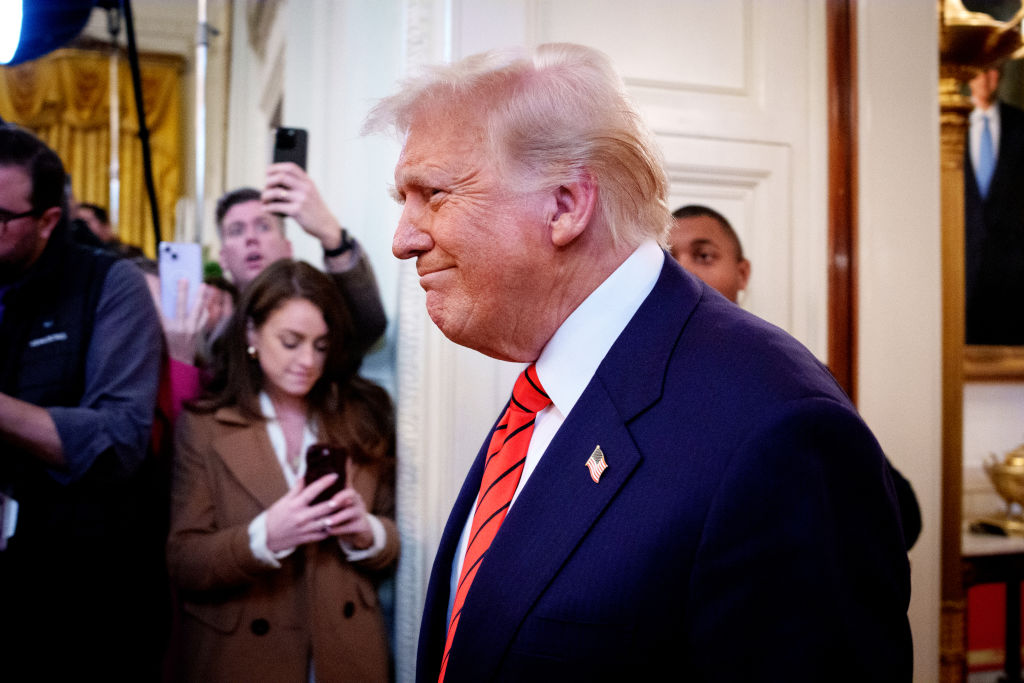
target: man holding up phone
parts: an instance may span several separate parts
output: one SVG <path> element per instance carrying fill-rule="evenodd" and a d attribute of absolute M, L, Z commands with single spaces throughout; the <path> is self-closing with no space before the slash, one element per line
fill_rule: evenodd
<path fill-rule="evenodd" d="M 372 268 L 358 242 L 348 234 L 329 210 L 312 180 L 300 166 L 291 162 L 281 162 L 269 165 L 263 189 L 241 188 L 228 192 L 219 199 L 216 212 L 218 233 L 221 240 L 220 262 L 241 292 L 266 267 L 279 259 L 292 257 L 292 245 L 285 235 L 283 217 L 292 217 L 302 229 L 320 242 L 324 252 L 324 268 L 335 280 L 354 318 L 364 353 L 382 335 L 386 326 L 386 319 Z"/>

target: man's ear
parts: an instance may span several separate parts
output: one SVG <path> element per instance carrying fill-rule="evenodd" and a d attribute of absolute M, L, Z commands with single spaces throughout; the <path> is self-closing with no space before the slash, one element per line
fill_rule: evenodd
<path fill-rule="evenodd" d="M 39 235 L 44 241 L 48 239 L 58 223 L 61 217 L 63 210 L 59 207 L 55 206 L 47 209 L 39 216 L 38 220 L 40 225 Z"/>
<path fill-rule="evenodd" d="M 558 247 L 566 246 L 580 236 L 590 223 L 593 216 L 597 198 L 597 186 L 589 174 L 581 173 L 575 181 L 562 185 L 555 189 L 556 210 L 550 221 L 552 243 Z"/>
<path fill-rule="evenodd" d="M 744 259 L 737 264 L 740 282 L 738 289 L 745 290 L 749 281 L 751 270 L 751 264 L 748 259 Z"/>

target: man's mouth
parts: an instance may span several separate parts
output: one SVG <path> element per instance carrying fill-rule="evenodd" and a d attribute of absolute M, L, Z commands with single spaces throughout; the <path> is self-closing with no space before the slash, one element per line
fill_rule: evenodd
<path fill-rule="evenodd" d="M 450 269 L 451 266 L 441 264 L 429 266 L 424 266 L 417 264 L 417 273 L 421 279 L 422 278 Z"/>

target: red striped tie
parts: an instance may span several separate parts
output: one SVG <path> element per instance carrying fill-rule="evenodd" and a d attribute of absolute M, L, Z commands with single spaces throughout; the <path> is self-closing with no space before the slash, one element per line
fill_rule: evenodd
<path fill-rule="evenodd" d="M 515 384 L 509 406 L 492 435 L 466 551 L 452 609 L 438 683 L 443 683 L 453 638 L 469 588 L 485 555 L 505 517 L 520 479 L 533 429 L 536 413 L 552 402 L 539 382 L 534 365 L 530 365 L 519 377 Z"/>

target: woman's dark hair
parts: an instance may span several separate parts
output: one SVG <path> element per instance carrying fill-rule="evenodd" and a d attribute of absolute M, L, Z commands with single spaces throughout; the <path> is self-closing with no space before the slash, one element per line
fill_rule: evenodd
<path fill-rule="evenodd" d="M 204 395 L 187 406 L 197 412 L 212 412 L 224 407 L 234 406 L 250 419 L 264 420 L 258 397 L 263 388 L 263 374 L 258 360 L 249 357 L 247 335 L 250 325 L 258 330 L 275 310 L 292 300 L 301 299 L 309 301 L 321 311 L 328 329 L 328 346 L 323 373 L 306 396 L 311 415 L 318 423 L 322 432 L 332 443 L 354 447 L 354 455 L 373 458 L 393 456 L 394 447 L 392 406 L 385 390 L 357 376 L 361 360 L 353 320 L 335 283 L 330 277 L 305 262 L 283 259 L 268 266 L 245 290 L 227 326 L 214 365 L 213 377 Z"/>

